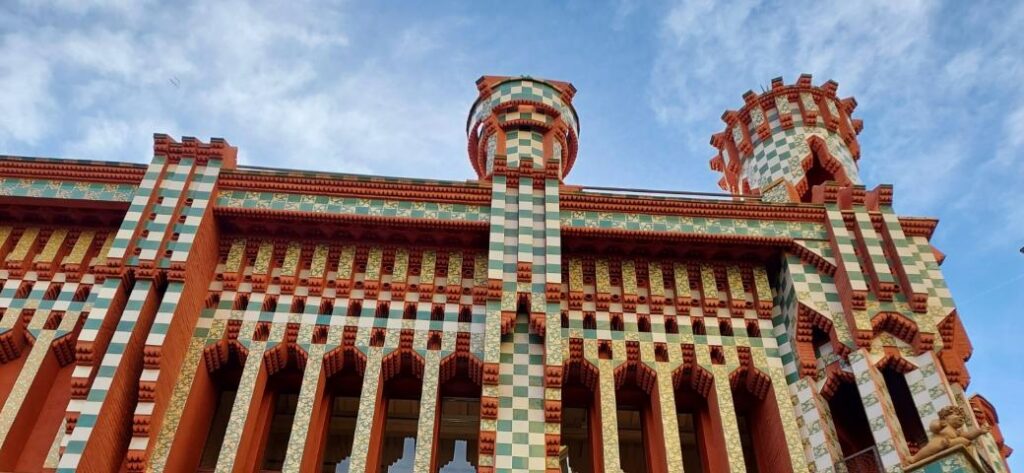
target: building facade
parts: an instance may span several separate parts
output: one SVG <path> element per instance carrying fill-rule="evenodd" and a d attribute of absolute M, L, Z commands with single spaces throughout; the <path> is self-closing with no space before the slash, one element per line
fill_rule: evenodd
<path fill-rule="evenodd" d="M 218 138 L 204 142 L 156 135 L 150 165 L 0 156 L 0 471 L 121 471 L 582 472 L 1008 472 L 994 408 L 980 396 L 967 397 L 969 341 L 939 268 L 943 255 L 928 242 L 938 221 L 895 214 L 891 185 L 865 190 L 858 173 L 860 121 L 851 117 L 856 101 L 836 97 L 837 83 L 812 84 L 809 75 L 788 86 L 778 79 L 762 94 L 747 92 L 741 109 L 724 113 L 725 129 L 711 138 L 724 195 L 589 188 L 566 181 L 577 156 L 580 129 L 571 84 L 524 77 L 486 77 L 477 81 L 479 94 L 467 121 L 468 153 L 476 179 L 459 182 L 278 170 L 237 165 L 237 150 Z"/>

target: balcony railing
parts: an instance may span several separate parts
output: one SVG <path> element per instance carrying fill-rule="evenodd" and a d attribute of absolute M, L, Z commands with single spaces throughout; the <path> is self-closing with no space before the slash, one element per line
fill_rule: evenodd
<path fill-rule="evenodd" d="M 873 446 L 846 457 L 840 462 L 836 464 L 836 468 L 837 472 L 857 473 L 883 473 L 882 463 L 876 447 Z"/>

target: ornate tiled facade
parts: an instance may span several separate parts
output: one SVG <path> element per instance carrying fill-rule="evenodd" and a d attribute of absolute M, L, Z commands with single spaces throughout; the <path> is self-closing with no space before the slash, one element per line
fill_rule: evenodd
<path fill-rule="evenodd" d="M 838 99 L 836 83 L 814 86 L 806 75 L 790 86 L 777 79 L 764 94 L 747 93 L 741 110 L 726 112 L 711 164 L 728 194 L 673 198 L 645 192 L 599 192 L 566 182 L 577 156 L 580 125 L 572 104 L 576 88 L 562 81 L 488 76 L 480 78 L 467 126 L 469 156 L 476 180 L 457 182 L 247 168 L 236 164 L 237 150 L 224 141 L 154 136 L 154 155 L 148 165 L 0 156 L 0 471 L 177 471 L 650 472 L 1006 472 L 1009 449 L 1002 440 L 994 408 L 982 397 L 965 395 L 971 346 L 940 270 L 942 254 L 929 243 L 936 220 L 896 215 L 891 186 L 861 186 L 854 99 Z M 968 446 L 917 459 L 953 407 L 965 413 L 966 428 L 984 431 Z"/>

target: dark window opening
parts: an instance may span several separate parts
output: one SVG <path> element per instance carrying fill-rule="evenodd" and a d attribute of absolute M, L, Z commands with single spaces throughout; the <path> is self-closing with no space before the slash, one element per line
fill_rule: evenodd
<path fill-rule="evenodd" d="M 623 383 L 616 391 L 616 417 L 619 441 L 620 459 L 621 468 L 624 473 L 647 473 L 651 467 L 648 463 L 653 447 L 664 440 L 651 438 L 651 422 L 657 417 L 652 417 L 650 398 L 650 394 L 641 389 L 636 379 L 636 368 L 626 368 L 632 371 L 626 374 L 627 379 Z"/>
<path fill-rule="evenodd" d="M 383 429 L 380 435 L 380 443 L 379 471 L 383 473 L 396 473 L 412 471 L 416 448 L 422 381 L 416 374 L 413 365 L 417 360 L 413 360 L 411 355 L 404 354 L 399 372 L 385 382 L 384 388 L 384 399 L 379 407 L 384 409 Z"/>
<path fill-rule="evenodd" d="M 811 202 L 813 187 L 829 181 L 836 181 L 836 176 L 822 165 L 821 159 L 817 151 L 812 151 L 813 155 L 813 163 L 810 169 L 806 170 L 805 177 L 806 175 L 807 188 L 801 196 L 801 201 L 806 202 Z"/>
<path fill-rule="evenodd" d="M 692 325 L 694 335 L 706 335 L 706 331 L 705 326 L 703 321 L 698 319 L 694 319 Z"/>
<path fill-rule="evenodd" d="M 574 473 L 596 473 L 597 469 L 594 456 L 601 448 L 596 444 L 599 440 L 600 428 L 597 417 L 593 413 L 596 403 L 596 394 L 592 388 L 585 380 L 593 381 L 581 364 L 569 364 L 566 368 L 566 374 L 562 389 L 563 406 L 561 424 L 561 435 L 562 443 L 566 448 L 563 464 Z"/>
<path fill-rule="evenodd" d="M 239 359 L 235 350 L 229 350 L 228 360 L 215 371 L 210 372 L 209 376 L 214 388 L 211 399 L 216 404 L 210 417 L 210 424 L 207 430 L 199 465 L 200 470 L 207 470 L 211 471 L 215 468 L 230 418 L 242 372 L 242 363 Z"/>
<path fill-rule="evenodd" d="M 927 442 L 928 438 L 914 402 L 911 391 L 904 375 L 891 367 L 886 367 L 881 371 L 900 425 L 909 446 L 914 451 L 924 446 Z"/>
<path fill-rule="evenodd" d="M 624 331 L 624 325 L 623 320 L 621 315 L 611 315 L 611 329 L 614 331 Z"/>
<path fill-rule="evenodd" d="M 723 320 L 719 322 L 719 330 L 721 336 L 734 336 L 732 325 L 730 320 Z"/>
<path fill-rule="evenodd" d="M 273 412 L 268 429 L 266 444 L 263 454 L 261 469 L 279 472 L 283 466 L 289 438 L 296 411 L 298 397 L 298 393 L 283 393 L 275 395 Z"/>
<path fill-rule="evenodd" d="M 584 314 L 583 325 L 583 329 L 596 329 L 596 322 L 595 317 L 593 313 L 588 312 Z"/>
<path fill-rule="evenodd" d="M 758 323 L 755 321 L 751 321 L 747 323 L 746 329 L 748 337 L 760 337 L 761 335 L 760 329 Z"/>
<path fill-rule="evenodd" d="M 330 403 L 331 409 L 324 422 L 325 435 L 321 444 L 320 464 L 324 473 L 347 472 L 353 444 L 362 386 L 363 375 L 356 369 L 356 360 L 349 354 L 345 354 L 341 369 L 327 377 L 325 389 L 325 401 Z"/>
<path fill-rule="evenodd" d="M 678 324 L 675 318 L 671 317 L 672 318 L 666 318 L 665 323 L 665 328 L 667 333 L 674 334 L 678 334 Z"/>
<path fill-rule="evenodd" d="M 651 331 L 651 324 L 649 318 L 645 316 L 640 316 L 638 319 L 638 331 L 646 333 Z"/>
<path fill-rule="evenodd" d="M 480 421 L 480 404 L 481 386 L 475 382 L 469 372 L 469 361 L 463 358 L 455 360 L 455 374 L 449 379 L 444 381 L 440 388 L 440 408 L 434 473 L 471 473 L 477 471 L 477 467 Z"/>
<path fill-rule="evenodd" d="M 716 445 L 713 434 L 711 415 L 707 402 L 703 395 L 696 391 L 688 380 L 684 380 L 676 390 L 675 394 L 676 410 L 679 436 L 684 469 L 685 473 L 712 473 L 709 463 L 712 459 L 711 452 L 707 449 L 714 447 L 725 447 Z"/>
<path fill-rule="evenodd" d="M 851 457 L 873 447 L 874 442 L 869 423 L 857 387 L 851 382 L 842 382 L 828 402 L 839 443 L 845 457 Z"/>

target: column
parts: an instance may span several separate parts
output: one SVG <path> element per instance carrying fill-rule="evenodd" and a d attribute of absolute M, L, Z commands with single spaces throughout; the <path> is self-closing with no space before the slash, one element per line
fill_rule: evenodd
<path fill-rule="evenodd" d="M 720 423 L 724 438 L 729 471 L 735 473 L 745 473 L 746 471 L 743 453 L 733 401 L 729 376 L 730 369 L 724 365 L 711 365 L 709 371 L 713 374 L 715 386 L 713 399 L 709 399 L 709 407 L 713 416 L 716 411 L 721 419 Z"/>
<path fill-rule="evenodd" d="M 438 429 L 438 417 L 440 413 L 439 370 L 442 353 L 437 350 L 428 350 L 423 358 L 425 363 L 422 383 L 420 403 L 420 410 L 417 427 L 417 433 L 413 473 L 431 473 L 437 448 L 435 439 Z"/>
<path fill-rule="evenodd" d="M 903 434 L 883 380 L 877 370 L 873 367 L 865 349 L 861 349 L 849 355 L 850 364 L 855 376 L 857 387 L 872 433 L 884 469 L 888 470 L 901 466 L 901 457 L 909 456 Z"/>
<path fill-rule="evenodd" d="M 383 392 L 383 386 L 380 382 L 381 365 L 383 358 L 383 350 L 379 347 L 369 347 L 366 354 L 367 358 L 364 374 L 353 445 L 349 462 L 349 473 L 362 473 L 367 471 L 367 466 L 370 461 L 370 456 L 379 454 L 379 447 L 371 449 L 371 444 L 375 445 L 379 443 L 375 441 L 373 434 L 381 435 L 380 427 L 386 412 L 377 412 L 377 408 L 381 403 Z"/>
<path fill-rule="evenodd" d="M 263 393 L 267 375 L 264 366 L 263 357 L 268 347 L 268 342 L 262 341 L 251 341 L 248 347 L 249 351 L 243 369 L 239 383 L 238 389 L 231 412 L 231 419 L 227 427 L 215 470 L 218 473 L 230 473 L 245 465 L 236 466 L 236 462 L 243 460 L 251 454 L 243 443 L 243 436 L 247 437 L 252 436 L 253 432 L 246 432 L 247 426 L 253 417 L 258 417 L 260 402 L 252 402 L 256 393 Z M 242 330 L 250 329 L 248 333 L 252 333 L 252 323 L 243 323 Z M 253 426 L 248 426 L 251 431 Z"/>
<path fill-rule="evenodd" d="M 307 438 L 322 440 L 323 432 L 313 433 L 309 431 L 314 417 L 318 418 L 324 414 L 320 411 L 326 410 L 329 417 L 332 406 L 326 402 L 323 393 L 325 381 L 323 367 L 324 355 L 326 351 L 326 344 L 312 344 L 307 347 L 308 355 L 287 448 L 285 460 L 281 472 L 315 471 L 319 470 L 317 450 L 322 441 L 308 442 Z M 300 329 L 300 333 L 305 332 Z"/>
<path fill-rule="evenodd" d="M 597 410 L 600 414 L 601 434 L 604 446 L 602 450 L 603 462 L 606 472 L 621 472 L 619 448 L 616 394 L 615 392 L 614 365 L 612 361 L 602 359 L 597 362 L 599 374 L 598 385 L 598 399 L 599 405 Z"/>
<path fill-rule="evenodd" d="M 667 363 L 656 363 L 657 377 L 656 395 L 652 397 L 652 409 L 657 410 L 660 417 L 665 447 L 667 472 L 684 472 L 677 414 L 676 415 L 675 392 L 672 376 L 672 371 Z"/>

